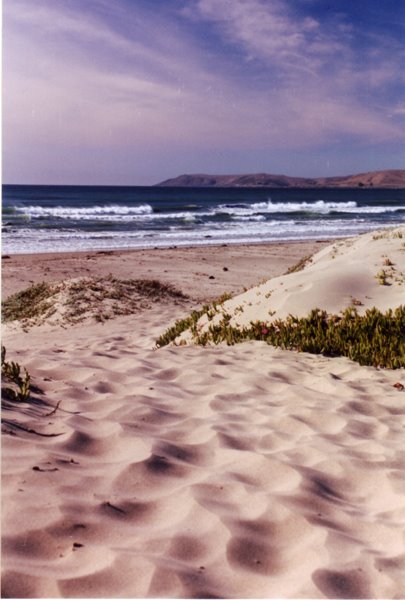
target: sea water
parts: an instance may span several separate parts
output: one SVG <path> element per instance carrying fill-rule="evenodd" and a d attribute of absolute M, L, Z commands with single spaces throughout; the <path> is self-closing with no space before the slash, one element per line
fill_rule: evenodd
<path fill-rule="evenodd" d="M 270 242 L 348 237 L 372 230 L 404 224 L 405 219 L 405 190 L 362 188 L 318 189 L 209 188 L 70 186 L 36 186 L 3 185 L 2 253 L 8 254 L 166 247 Z"/>

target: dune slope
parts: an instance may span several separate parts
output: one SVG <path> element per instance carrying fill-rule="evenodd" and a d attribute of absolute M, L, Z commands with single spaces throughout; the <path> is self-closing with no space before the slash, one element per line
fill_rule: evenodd
<path fill-rule="evenodd" d="M 318 308 L 330 314 L 338 314 L 350 307 L 355 307 L 359 314 L 363 314 L 369 308 L 375 307 L 383 311 L 403 305 L 405 300 L 405 227 L 396 229 L 370 233 L 333 243 L 312 256 L 305 259 L 287 274 L 270 279 L 222 303 L 216 314 L 209 317 L 203 314 L 198 324 L 199 332 L 207 331 L 210 324 L 219 324 L 225 315 L 230 317 L 229 322 L 231 326 L 240 328 L 257 321 L 268 323 L 292 315 L 298 317 L 307 316 L 312 309 Z M 192 342 L 192 334 L 188 331 L 181 335 L 178 341 Z"/>

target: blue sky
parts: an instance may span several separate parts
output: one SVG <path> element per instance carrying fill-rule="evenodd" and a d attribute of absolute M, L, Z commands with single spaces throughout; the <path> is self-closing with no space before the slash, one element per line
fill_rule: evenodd
<path fill-rule="evenodd" d="M 398 0 L 3 0 L 3 183 L 107 184 L 147 185 L 184 173 L 231 173 L 264 172 L 303 176 L 340 175 L 387 168 L 404 168 L 405 149 L 404 40 L 405 3 Z"/>

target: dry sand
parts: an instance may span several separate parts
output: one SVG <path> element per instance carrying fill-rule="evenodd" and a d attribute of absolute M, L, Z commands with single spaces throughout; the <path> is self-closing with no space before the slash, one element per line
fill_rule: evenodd
<path fill-rule="evenodd" d="M 259 321 L 267 323 L 293 315 L 297 317 L 306 317 L 315 307 L 330 314 L 338 314 L 348 308 L 355 308 L 359 314 L 364 314 L 366 310 L 375 307 L 384 313 L 389 309 L 394 309 L 405 303 L 405 227 L 383 232 L 373 232 L 349 239 L 336 241 L 321 250 L 308 259 L 294 272 L 274 277 L 253 287 L 223 303 L 213 318 L 201 317 L 198 326 L 199 332 L 207 331 L 210 325 L 220 323 L 226 314 L 230 319 L 229 324 L 239 328 L 248 326 L 252 322 Z M 181 339 L 190 340 L 190 333 L 186 332 Z"/>
<path fill-rule="evenodd" d="M 277 244 L 229 245 L 187 248 L 176 248 L 123 251 L 103 251 L 93 252 L 3 256 L 2 267 L 2 293 L 3 299 L 33 283 L 57 281 L 75 277 L 102 276 L 111 273 L 122 278 L 156 278 L 167 283 L 174 283 L 197 302 L 201 302 L 214 299 L 224 292 L 239 293 L 246 287 L 254 286 L 261 280 L 281 274 L 304 256 L 312 254 L 330 243 L 326 241 L 310 241 L 289 243 L 281 242 Z"/>
<path fill-rule="evenodd" d="M 76 276 L 95 263 L 104 275 L 115 260 L 114 275 L 166 278 L 194 298 L 187 305 L 159 304 L 129 317 L 120 317 L 102 324 L 90 321 L 67 328 L 46 325 L 18 333 L 3 329 L 9 358 L 25 365 L 44 394 L 35 394 L 35 402 L 4 406 L 2 454 L 3 500 L 2 597 L 176 597 L 357 598 L 405 598 L 405 394 L 393 386 L 404 379 L 404 373 L 361 367 L 345 358 L 332 359 L 274 349 L 259 341 L 232 347 L 167 347 L 153 351 L 154 341 L 173 319 L 186 314 L 195 299 L 209 299 L 224 291 L 240 291 L 265 277 L 280 275 L 295 260 L 310 252 L 302 246 L 288 246 L 249 247 L 143 252 L 142 274 L 137 253 L 82 256 L 13 257 L 4 261 L 5 289 L 20 289 L 53 263 L 52 281 L 65 269 Z"/>

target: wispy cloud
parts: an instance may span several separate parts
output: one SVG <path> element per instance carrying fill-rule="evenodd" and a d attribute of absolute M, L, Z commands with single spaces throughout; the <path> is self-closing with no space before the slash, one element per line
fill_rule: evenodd
<path fill-rule="evenodd" d="M 386 96 L 390 86 L 397 88 L 401 75 L 401 54 L 403 50 L 397 42 L 385 38 L 378 41 L 375 33 L 367 34 L 346 21 L 343 14 L 334 15 L 322 23 L 315 18 L 295 13 L 291 10 L 292 3 L 279 0 L 199 0 L 186 6 L 184 13 L 188 18 L 211 23 L 219 37 L 242 52 L 246 61 L 255 61 L 260 63 L 262 82 L 267 80 L 271 98 L 270 113 L 275 102 L 281 109 L 287 130 L 294 123 L 298 140 L 309 133 L 309 122 L 313 125 L 313 134 L 349 133 L 353 135 L 379 137 L 401 136 L 404 132 L 390 121 L 393 111 L 393 107 L 379 101 L 380 97 Z M 393 106 L 396 101 L 396 89 L 391 89 Z M 297 109 L 301 115 L 301 120 L 294 119 Z M 358 48 L 358 37 L 363 37 L 363 44 Z"/>
<path fill-rule="evenodd" d="M 342 33 L 338 36 L 331 31 L 324 31 L 319 21 L 311 16 L 297 17 L 285 2 L 274 0 L 263 2 L 263 0 L 199 0 L 194 4 L 189 4 L 183 13 L 193 19 L 201 19 L 212 22 L 219 33 L 229 42 L 241 47 L 245 51 L 247 60 L 261 60 L 266 66 L 282 71 L 286 74 L 292 74 L 296 71 L 305 71 L 316 76 L 319 71 L 333 60 L 337 53 L 345 53 L 346 48 L 341 39 Z"/>
<path fill-rule="evenodd" d="M 60 160 L 67 148 L 80 148 L 83 153 L 96 148 L 125 149 L 140 161 L 149 151 L 150 160 L 173 147 L 189 161 L 190 153 L 216 151 L 226 154 L 236 147 L 249 152 L 255 149 L 296 149 L 337 142 L 345 136 L 372 141 L 399 139 L 403 120 L 398 95 L 386 93 L 396 82 L 399 60 L 386 40 L 378 49 L 371 45 L 359 52 L 354 43 L 353 28 L 340 16 L 326 23 L 311 14 L 298 14 L 284 0 L 204 0 L 186 3 L 180 11 L 177 1 L 159 16 L 149 2 L 107 2 L 103 0 L 56 2 L 49 0 L 4 0 L 4 48 L 3 93 L 5 168 L 17 161 L 21 147 L 56 149 L 54 161 Z M 33 159 L 40 162 L 40 151 Z"/>

